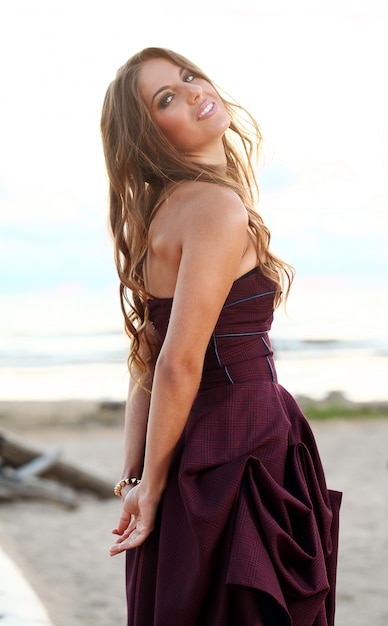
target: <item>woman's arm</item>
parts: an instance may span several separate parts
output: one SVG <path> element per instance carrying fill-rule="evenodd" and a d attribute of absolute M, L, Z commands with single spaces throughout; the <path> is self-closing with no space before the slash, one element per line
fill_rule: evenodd
<path fill-rule="evenodd" d="M 147 431 L 143 473 L 141 483 L 129 491 L 125 499 L 122 515 L 116 533 L 122 535 L 111 549 L 111 554 L 140 545 L 152 530 L 159 501 L 166 486 L 168 474 L 174 452 L 184 428 L 201 380 L 204 357 L 207 346 L 225 300 L 238 273 L 247 242 L 248 219 L 246 211 L 239 198 L 229 190 L 208 185 L 205 193 L 197 193 L 195 198 L 188 198 L 185 209 L 176 219 L 180 235 L 181 255 L 168 330 L 155 367 Z"/>
<path fill-rule="evenodd" d="M 124 442 L 124 453 L 123 468 L 121 476 L 122 479 L 135 477 L 140 479 L 143 469 L 145 444 L 151 392 L 156 358 L 159 346 L 152 327 L 149 324 L 146 330 L 146 334 L 151 346 L 151 352 L 145 340 L 140 347 L 140 355 L 148 364 L 149 370 L 142 382 L 142 387 L 138 386 L 131 377 L 130 379 L 125 411 Z M 131 486 L 124 486 L 120 492 L 123 498 L 129 490 Z"/>

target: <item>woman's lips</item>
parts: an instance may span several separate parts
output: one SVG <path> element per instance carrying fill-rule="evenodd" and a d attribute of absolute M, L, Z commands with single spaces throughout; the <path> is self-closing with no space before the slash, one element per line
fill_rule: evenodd
<path fill-rule="evenodd" d="M 203 102 L 198 111 L 197 118 L 198 121 L 201 121 L 215 114 L 217 110 L 217 106 L 215 102 L 209 99 L 208 99 Z"/>

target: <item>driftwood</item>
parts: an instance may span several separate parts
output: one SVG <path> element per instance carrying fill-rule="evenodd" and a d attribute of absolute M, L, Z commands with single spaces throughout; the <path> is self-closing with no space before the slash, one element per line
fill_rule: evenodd
<path fill-rule="evenodd" d="M 2 463 L 0 470 L 0 498 L 11 499 L 21 497 L 38 497 L 57 501 L 71 507 L 76 506 L 77 500 L 75 490 L 83 490 L 91 492 L 101 498 L 113 497 L 112 483 L 106 480 L 66 462 L 59 460 L 60 452 L 56 451 L 44 454 L 28 446 L 4 431 L 0 431 L 0 459 Z"/>
<path fill-rule="evenodd" d="M 78 499 L 75 490 L 57 482 L 48 479 L 44 479 L 34 476 L 30 476 L 22 478 L 18 476 L 16 471 L 0 471 L 0 499 L 7 500 L 14 500 L 22 498 L 29 499 L 41 499 L 53 501 L 64 505 L 69 508 L 74 508 L 78 506 Z"/>
<path fill-rule="evenodd" d="M 41 474 L 49 470 L 52 466 L 59 458 L 61 454 L 60 450 L 56 450 L 56 451 L 45 453 L 38 456 L 21 466 L 14 470 L 15 475 L 20 479 L 24 477 L 32 476 L 36 476 Z"/>

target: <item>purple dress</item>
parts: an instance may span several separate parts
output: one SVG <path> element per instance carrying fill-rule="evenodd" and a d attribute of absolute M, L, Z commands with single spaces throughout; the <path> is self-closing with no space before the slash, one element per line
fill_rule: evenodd
<path fill-rule="evenodd" d="M 334 624 L 335 590 L 338 538 L 338 518 L 341 494 L 327 490 L 324 474 L 312 432 L 297 403 L 277 381 L 268 332 L 273 318 L 274 284 L 255 269 L 234 282 L 220 315 L 206 353 L 201 384 L 176 453 L 154 531 L 141 547 L 127 552 L 127 582 L 128 626 L 330 626 Z M 150 317 L 161 340 L 165 338 L 173 299 L 150 300 Z"/>

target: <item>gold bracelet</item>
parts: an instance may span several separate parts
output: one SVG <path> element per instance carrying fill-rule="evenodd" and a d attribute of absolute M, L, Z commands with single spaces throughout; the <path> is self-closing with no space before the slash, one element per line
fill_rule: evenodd
<path fill-rule="evenodd" d="M 141 480 L 135 477 L 131 477 L 133 478 L 128 478 L 120 480 L 115 486 L 114 489 L 114 495 L 121 497 L 121 491 L 124 486 L 129 485 L 138 485 L 141 481 Z"/>

